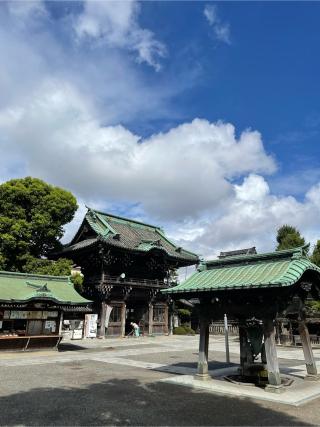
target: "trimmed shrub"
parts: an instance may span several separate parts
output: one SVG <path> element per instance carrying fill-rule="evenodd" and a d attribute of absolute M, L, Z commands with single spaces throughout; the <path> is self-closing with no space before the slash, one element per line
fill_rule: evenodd
<path fill-rule="evenodd" d="M 173 329 L 173 334 L 178 335 L 194 335 L 195 333 L 195 331 L 187 325 L 182 325 Z"/>

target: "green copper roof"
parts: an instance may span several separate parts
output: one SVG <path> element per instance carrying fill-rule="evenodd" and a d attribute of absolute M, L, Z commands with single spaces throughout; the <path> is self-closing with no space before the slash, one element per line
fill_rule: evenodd
<path fill-rule="evenodd" d="M 168 255 L 168 257 L 173 258 L 177 261 L 181 261 L 181 265 L 187 265 L 196 264 L 199 260 L 197 255 L 179 247 L 168 239 L 161 228 L 130 219 L 104 213 L 88 208 L 85 218 L 77 233 L 71 243 L 64 248 L 63 253 L 65 254 L 86 249 L 99 243 L 104 243 L 111 246 L 145 253 L 156 249 L 162 251 Z"/>
<path fill-rule="evenodd" d="M 299 248 L 271 253 L 231 257 L 202 263 L 199 267 L 197 271 L 184 282 L 172 288 L 162 291 L 165 293 L 183 293 L 235 289 L 261 288 L 291 286 L 296 283 L 307 270 L 313 270 L 320 274 L 320 269 L 314 264 L 310 262 L 306 255 L 306 247 Z"/>
<path fill-rule="evenodd" d="M 0 302 L 26 302 L 32 300 L 44 299 L 53 301 L 60 304 L 81 305 L 90 303 L 90 301 L 84 298 L 76 292 L 73 285 L 67 276 L 53 276 L 16 273 L 0 271 Z"/>

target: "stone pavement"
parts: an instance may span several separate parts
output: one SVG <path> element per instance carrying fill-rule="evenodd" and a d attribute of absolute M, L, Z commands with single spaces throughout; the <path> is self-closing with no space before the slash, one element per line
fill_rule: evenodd
<path fill-rule="evenodd" d="M 282 403 L 289 403 L 285 398 L 273 395 L 273 402 L 261 401 L 258 393 L 270 394 L 254 388 L 241 394 L 235 390 L 230 394 L 220 389 L 191 388 L 187 381 L 196 373 L 198 337 L 174 337 L 169 337 L 92 340 L 66 342 L 61 345 L 61 351 L 44 351 L 29 353 L 0 353 L 0 364 L 1 385 L 0 392 L 0 425 L 223 425 L 319 425 L 320 410 L 317 400 L 296 408 Z M 225 362 L 223 337 L 215 337 L 210 341 L 209 364 L 210 372 L 218 381 L 218 374 L 234 368 L 239 361 L 239 344 L 235 341 L 230 342 L 231 364 Z M 294 374 L 303 389 L 305 383 L 299 378 L 304 372 L 302 348 L 277 348 L 284 372 Z M 223 382 L 222 388 L 234 387 L 238 390 L 243 387 Z M 303 396 L 305 392 L 300 390 L 297 402 L 305 403 Z M 315 349 L 315 355 L 320 364 L 320 349 Z M 180 387 L 179 382 L 184 382 L 188 387 Z M 310 385 L 318 390 L 318 383 Z"/>

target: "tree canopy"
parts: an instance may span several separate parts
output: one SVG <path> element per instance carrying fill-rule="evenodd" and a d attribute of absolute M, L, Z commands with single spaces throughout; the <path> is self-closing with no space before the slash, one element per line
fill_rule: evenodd
<path fill-rule="evenodd" d="M 23 271 L 30 270 L 30 266 L 37 261 L 33 259 L 46 257 L 51 251 L 55 251 L 61 248 L 60 240 L 63 235 L 63 226 L 71 221 L 78 207 L 75 197 L 69 192 L 61 188 L 50 185 L 39 179 L 30 177 L 20 179 L 14 179 L 0 185 L 0 269 L 12 271 Z M 38 263 L 44 262 L 38 259 Z"/>
<path fill-rule="evenodd" d="M 320 267 L 320 241 L 319 239 L 313 249 L 313 252 L 311 256 L 311 261 L 315 264 Z"/>
<path fill-rule="evenodd" d="M 299 231 L 294 227 L 289 225 L 284 225 L 277 230 L 277 235 L 276 239 L 278 243 L 276 250 L 280 250 L 289 249 L 305 245 L 305 240 L 301 235 Z"/>

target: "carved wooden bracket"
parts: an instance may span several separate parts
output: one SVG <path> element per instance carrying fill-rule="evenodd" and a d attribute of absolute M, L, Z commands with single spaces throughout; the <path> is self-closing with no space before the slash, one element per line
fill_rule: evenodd
<path fill-rule="evenodd" d="M 150 291 L 149 289 L 149 304 L 152 304 L 154 302 L 155 298 L 159 292 L 159 291 L 155 289 L 151 289 Z"/>
<path fill-rule="evenodd" d="M 123 296 L 123 300 L 126 301 L 127 301 L 128 298 L 133 288 L 130 286 L 125 286 L 127 287 L 123 287 L 121 290 Z"/>

